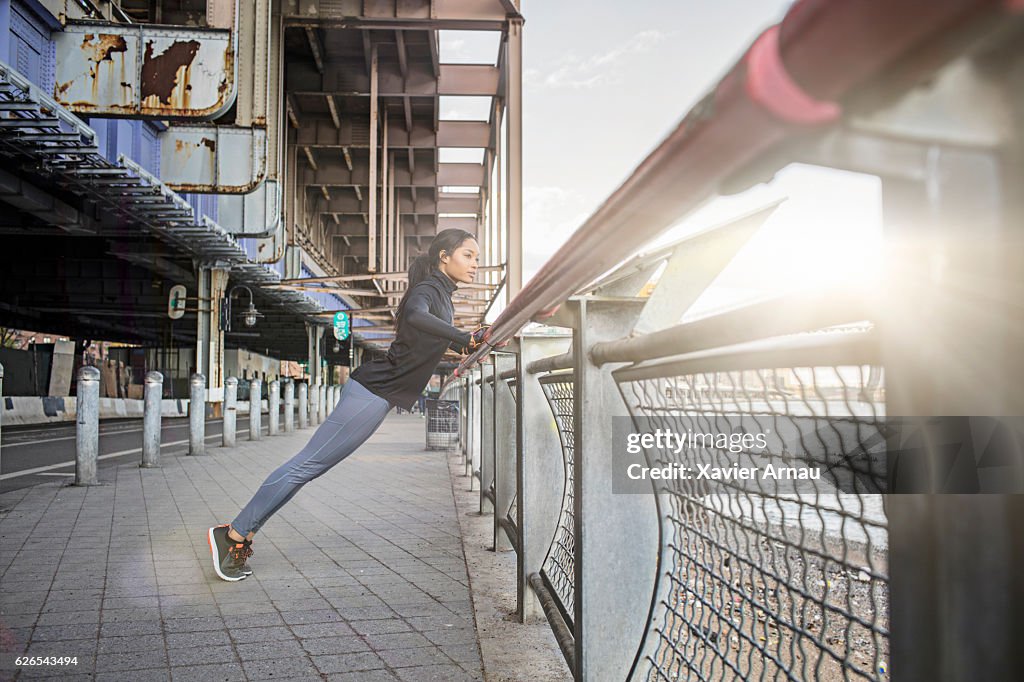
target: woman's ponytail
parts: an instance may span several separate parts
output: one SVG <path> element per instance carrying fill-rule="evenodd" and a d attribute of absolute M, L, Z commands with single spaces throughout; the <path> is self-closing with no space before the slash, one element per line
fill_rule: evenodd
<path fill-rule="evenodd" d="M 408 288 L 410 289 L 414 286 L 428 277 L 432 269 L 430 257 L 427 252 L 416 257 L 410 265 L 408 273 Z"/>

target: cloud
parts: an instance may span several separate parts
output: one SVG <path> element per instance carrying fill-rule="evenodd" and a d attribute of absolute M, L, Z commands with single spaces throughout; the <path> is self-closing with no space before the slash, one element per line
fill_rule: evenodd
<path fill-rule="evenodd" d="M 524 255 L 523 259 L 524 281 L 530 278 L 589 216 L 590 210 L 585 197 L 579 192 L 555 186 L 525 186 L 523 198 L 524 226 Z"/>
<path fill-rule="evenodd" d="M 524 74 L 524 79 L 527 84 L 550 88 L 588 89 L 621 82 L 623 75 L 619 69 L 622 60 L 630 55 L 647 52 L 654 46 L 669 38 L 673 34 L 654 30 L 649 30 L 638 33 L 625 42 L 605 52 L 582 57 L 572 53 L 567 54 L 555 64 L 553 70 L 545 75 L 535 69 L 529 69 Z"/>

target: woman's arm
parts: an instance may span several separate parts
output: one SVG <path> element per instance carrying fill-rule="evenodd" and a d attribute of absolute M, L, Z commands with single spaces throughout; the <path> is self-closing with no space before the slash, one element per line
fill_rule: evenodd
<path fill-rule="evenodd" d="M 404 321 L 417 330 L 428 334 L 450 340 L 460 348 L 466 347 L 469 343 L 471 336 L 469 332 L 462 331 L 447 323 L 430 312 L 428 298 L 425 291 L 418 290 L 411 292 L 405 303 L 403 314 Z"/>

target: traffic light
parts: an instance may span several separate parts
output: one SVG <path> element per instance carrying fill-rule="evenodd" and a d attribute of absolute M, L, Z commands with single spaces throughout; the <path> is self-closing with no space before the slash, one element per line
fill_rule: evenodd
<path fill-rule="evenodd" d="M 332 343 L 328 343 L 325 355 L 330 365 L 350 366 L 350 361 L 352 336 L 348 335 L 344 340 L 339 340 L 335 339 Z"/>

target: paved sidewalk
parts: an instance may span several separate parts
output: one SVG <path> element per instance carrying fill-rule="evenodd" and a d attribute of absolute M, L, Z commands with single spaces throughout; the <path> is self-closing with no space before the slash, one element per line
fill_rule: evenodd
<path fill-rule="evenodd" d="M 312 428 L 255 442 L 241 441 L 235 449 L 210 448 L 206 457 L 165 456 L 160 469 L 145 470 L 132 463 L 100 471 L 101 487 L 74 488 L 61 481 L 0 495 L 0 650 L 37 656 L 78 656 L 77 667 L 21 669 L 15 679 L 180 680 L 344 680 L 353 682 L 483 680 L 464 559 L 445 453 L 423 450 L 424 426 L 420 417 L 391 414 L 376 435 L 353 456 L 308 485 L 265 526 L 254 542 L 253 577 L 231 584 L 214 577 L 206 537 L 207 527 L 230 520 L 270 471 L 299 449 L 312 434 Z M 13 671 L 0 669 L 0 679 L 11 679 Z"/>

